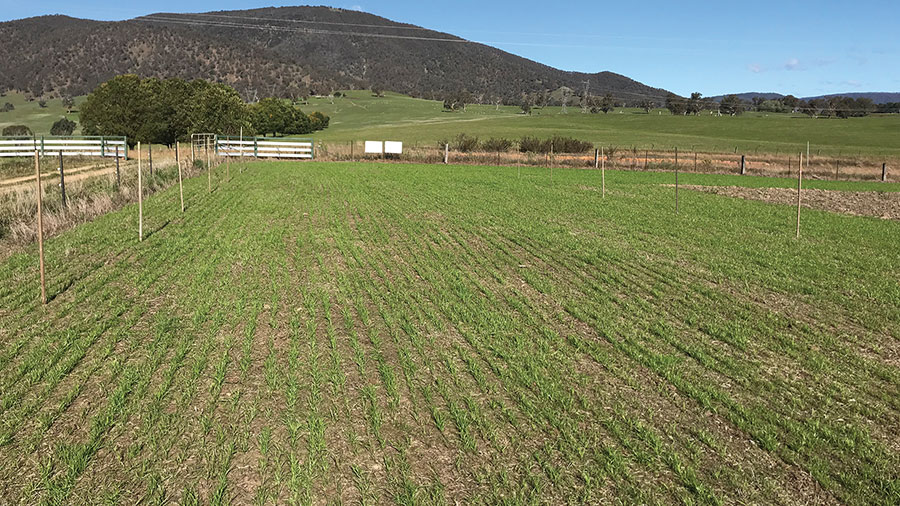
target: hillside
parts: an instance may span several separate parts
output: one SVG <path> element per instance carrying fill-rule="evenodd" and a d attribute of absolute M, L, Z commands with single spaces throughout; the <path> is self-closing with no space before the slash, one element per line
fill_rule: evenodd
<path fill-rule="evenodd" d="M 20 91 L 30 96 L 82 95 L 116 74 L 130 73 L 159 77 L 204 78 L 229 83 L 249 100 L 270 95 L 297 96 L 308 92 L 323 93 L 339 89 L 364 89 L 374 86 L 422 98 L 436 98 L 452 92 L 468 91 L 480 102 L 517 101 L 522 93 L 558 89 L 564 86 L 580 91 L 588 80 L 592 95 L 611 93 L 618 99 L 636 102 L 647 98 L 661 102 L 667 92 L 611 72 L 588 74 L 560 70 L 481 44 L 469 42 L 454 36 L 396 22 L 362 12 L 322 7 L 285 7 L 197 14 L 157 14 L 120 22 L 102 22 L 59 16 L 45 16 L 0 23 L 0 91 Z"/>

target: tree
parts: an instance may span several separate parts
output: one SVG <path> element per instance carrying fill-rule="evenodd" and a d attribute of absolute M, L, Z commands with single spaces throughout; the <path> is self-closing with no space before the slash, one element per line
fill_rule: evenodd
<path fill-rule="evenodd" d="M 39 107 L 42 108 L 46 108 L 47 106 L 47 101 L 43 99 L 40 99 L 38 102 Z"/>
<path fill-rule="evenodd" d="M 380 87 L 374 86 L 372 88 L 372 92 L 375 97 L 380 97 L 378 98 L 384 97 L 384 91 Z"/>
<path fill-rule="evenodd" d="M 228 135 L 238 135 L 242 127 L 249 127 L 247 115 L 247 108 L 240 96 L 234 89 L 224 84 L 216 83 L 209 85 L 194 97 L 191 109 L 192 132 L 207 132 Z"/>
<path fill-rule="evenodd" d="M 295 119 L 292 114 L 293 108 L 280 99 L 270 97 L 262 99 L 258 103 L 251 106 L 251 116 L 253 125 L 256 132 L 265 135 L 270 132 L 273 136 L 280 132 L 285 134 Z"/>
<path fill-rule="evenodd" d="M 665 107 L 674 115 L 681 115 L 685 114 L 687 110 L 687 106 L 686 101 L 684 98 L 671 93 L 669 93 L 666 98 Z"/>
<path fill-rule="evenodd" d="M 322 130 L 328 127 L 330 120 L 328 116 L 320 112 L 316 111 L 309 115 L 309 119 L 311 123 L 312 129 L 315 131 Z"/>
<path fill-rule="evenodd" d="M 66 108 L 66 113 L 71 113 L 72 110 L 74 106 L 75 105 L 74 100 L 71 96 L 67 95 L 66 95 L 61 98 L 62 105 Z"/>
<path fill-rule="evenodd" d="M 690 114 L 697 115 L 702 111 L 703 107 L 702 94 L 698 92 L 693 92 L 687 104 L 686 113 Z"/>
<path fill-rule="evenodd" d="M 142 88 L 140 78 L 133 74 L 119 75 L 98 86 L 87 98 L 81 107 L 81 119 L 83 132 L 87 135 L 126 136 L 130 145 L 134 145 L 138 141 L 149 107 L 148 97 Z"/>
<path fill-rule="evenodd" d="M 33 136 L 33 132 L 25 125 L 11 125 L 6 127 L 2 131 L 2 136 Z"/>
<path fill-rule="evenodd" d="M 15 108 L 13 104 L 9 102 L 6 102 L 0 110 L 0 112 L 10 112 L 14 110 Z"/>
<path fill-rule="evenodd" d="M 53 123 L 50 130 L 50 134 L 56 136 L 70 136 L 74 131 L 77 125 L 77 123 L 66 118 L 62 118 Z"/>
<path fill-rule="evenodd" d="M 642 100 L 639 104 L 639 107 L 643 110 L 648 114 L 650 113 L 655 106 L 655 105 L 652 100 L 644 99 L 646 100 Z"/>
<path fill-rule="evenodd" d="M 732 94 L 725 96 L 720 104 L 720 111 L 724 114 L 732 115 L 732 116 L 741 114 L 744 112 L 745 106 L 742 100 L 736 95 Z"/>
<path fill-rule="evenodd" d="M 608 91 L 600 101 L 599 109 L 606 114 L 615 109 L 615 102 L 613 96 Z"/>

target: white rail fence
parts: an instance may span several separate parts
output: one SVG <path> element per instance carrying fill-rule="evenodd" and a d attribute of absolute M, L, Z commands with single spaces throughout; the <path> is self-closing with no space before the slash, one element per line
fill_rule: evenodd
<path fill-rule="evenodd" d="M 281 138 L 277 139 L 267 138 L 248 138 L 225 136 L 217 136 L 216 141 L 216 153 L 221 156 L 234 157 L 306 159 L 314 159 L 314 148 L 313 139 L 305 138 Z"/>
<path fill-rule="evenodd" d="M 0 137 L 0 157 L 26 157 L 33 156 L 36 151 L 42 156 L 47 155 L 79 156 L 98 157 L 121 157 L 127 159 L 128 155 L 127 137 L 54 136 L 42 136 L 40 137 Z"/>

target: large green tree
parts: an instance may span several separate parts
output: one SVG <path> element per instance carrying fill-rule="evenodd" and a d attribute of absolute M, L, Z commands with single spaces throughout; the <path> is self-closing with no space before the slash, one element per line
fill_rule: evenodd
<path fill-rule="evenodd" d="M 150 99 L 138 76 L 133 74 L 119 75 L 98 86 L 87 98 L 81 107 L 81 119 L 83 132 L 87 135 L 126 136 L 130 145 L 134 145 L 137 141 L 144 140 L 140 138 L 150 106 Z"/>

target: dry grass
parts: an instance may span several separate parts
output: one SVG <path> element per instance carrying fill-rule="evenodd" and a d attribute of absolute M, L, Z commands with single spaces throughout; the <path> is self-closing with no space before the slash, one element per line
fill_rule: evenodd
<path fill-rule="evenodd" d="M 122 167 L 121 185 L 116 185 L 114 174 L 105 174 L 93 177 L 73 180 L 66 182 L 67 206 L 63 207 L 61 200 L 61 191 L 55 178 L 43 183 L 43 224 L 45 237 L 52 237 L 64 231 L 137 201 L 137 187 L 136 166 L 134 162 Z M 19 186 L 0 195 L 0 255 L 5 256 L 8 252 L 36 240 L 37 228 L 36 218 L 37 208 L 35 187 L 31 184 Z M 145 170 L 143 180 L 145 196 L 170 187 L 178 181 L 176 168 L 173 164 L 165 167 L 158 167 L 151 177 Z M 202 169 L 183 163 L 183 177 L 188 178 L 201 173 Z"/>

